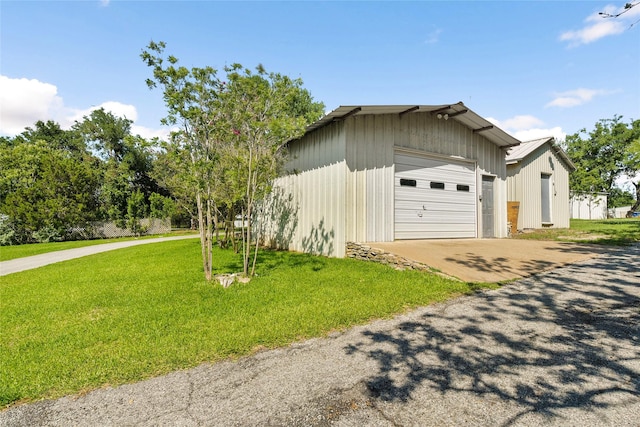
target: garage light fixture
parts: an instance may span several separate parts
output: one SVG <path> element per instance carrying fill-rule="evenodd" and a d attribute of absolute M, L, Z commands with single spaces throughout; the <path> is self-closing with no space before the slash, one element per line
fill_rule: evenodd
<path fill-rule="evenodd" d="M 449 116 L 450 115 L 446 113 L 444 114 L 439 113 L 436 117 L 439 119 L 441 119 L 448 120 Z"/>

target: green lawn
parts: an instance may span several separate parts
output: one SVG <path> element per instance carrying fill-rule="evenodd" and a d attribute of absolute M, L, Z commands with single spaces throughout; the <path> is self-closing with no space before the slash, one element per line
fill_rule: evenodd
<path fill-rule="evenodd" d="M 377 318 L 384 318 L 411 308 L 470 292 L 481 286 L 452 281 L 433 274 L 395 270 L 381 265 L 346 259 L 334 259 L 282 252 L 264 252 L 260 255 L 258 276 L 246 285 L 237 284 L 227 289 L 204 281 L 201 267 L 199 241 L 190 239 L 134 247 L 87 257 L 0 277 L 0 361 L 0 406 L 82 392 L 106 385 L 118 385 L 213 361 L 249 354 L 261 348 L 272 348 L 310 337 L 320 336 Z M 217 272 L 241 271 L 241 258 L 231 252 L 217 250 L 214 255 Z"/>
<path fill-rule="evenodd" d="M 14 259 L 24 257 L 57 251 L 114 242 L 141 239 L 146 239 L 194 233 L 191 231 L 177 231 L 169 234 L 161 235 L 153 235 L 149 236 L 105 239 L 85 240 L 58 242 L 4 246 L 0 246 L 0 261 L 5 261 Z"/>
<path fill-rule="evenodd" d="M 627 219 L 588 220 L 574 219 L 571 220 L 569 229 L 543 229 L 516 235 L 514 238 L 523 239 L 548 240 L 555 240 L 581 242 L 614 245 L 625 245 L 640 242 L 640 218 Z"/>

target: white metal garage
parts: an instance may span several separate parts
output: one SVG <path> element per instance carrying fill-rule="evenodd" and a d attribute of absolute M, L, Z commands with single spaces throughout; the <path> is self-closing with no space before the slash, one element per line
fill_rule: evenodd
<path fill-rule="evenodd" d="M 284 217 L 295 228 L 282 247 L 300 251 L 342 257 L 347 254 L 347 244 L 385 242 L 404 239 L 507 237 L 507 210 L 505 149 L 520 142 L 461 103 L 447 105 L 407 105 L 341 106 L 311 125 L 300 139 L 288 142 L 289 160 L 286 166 L 287 173 L 276 181 L 291 205 L 282 211 L 292 215 Z M 273 236 L 282 236 L 281 222 L 273 224 Z"/>
<path fill-rule="evenodd" d="M 463 238 L 476 238 L 476 184 L 475 163 L 458 161 L 447 158 L 421 156 L 397 151 L 394 156 L 395 170 L 395 239 Z"/>

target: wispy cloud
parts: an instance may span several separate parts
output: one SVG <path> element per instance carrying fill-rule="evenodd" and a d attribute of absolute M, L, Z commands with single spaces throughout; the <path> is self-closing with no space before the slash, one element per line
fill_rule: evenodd
<path fill-rule="evenodd" d="M 630 27 L 640 16 L 640 6 L 630 8 L 624 14 L 620 14 L 626 8 L 609 5 L 600 11 L 588 16 L 584 21 L 584 25 L 581 29 L 563 32 L 559 37 L 560 41 L 568 42 L 570 47 L 575 47 L 580 45 L 592 43 L 604 37 L 620 34 Z"/>
<path fill-rule="evenodd" d="M 505 129 L 520 130 L 527 129 L 536 126 L 544 125 L 543 121 L 531 115 L 518 115 L 511 118 L 501 121 L 492 117 L 486 119 L 498 127 Z"/>
<path fill-rule="evenodd" d="M 110 2 L 110 0 L 100 0 L 100 4 L 102 7 L 106 7 L 109 6 Z"/>
<path fill-rule="evenodd" d="M 425 44 L 434 44 L 438 43 L 440 35 L 440 34 L 444 31 L 440 29 L 436 29 L 430 32 L 425 40 Z"/>
<path fill-rule="evenodd" d="M 581 105 L 589 102 L 596 96 L 611 94 L 613 91 L 580 88 L 578 89 L 555 94 L 555 98 L 550 102 L 545 105 L 545 107 L 552 107 L 569 108 Z"/>

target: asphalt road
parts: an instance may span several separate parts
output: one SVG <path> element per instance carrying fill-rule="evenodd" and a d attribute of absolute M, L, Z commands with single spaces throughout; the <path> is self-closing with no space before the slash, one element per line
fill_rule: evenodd
<path fill-rule="evenodd" d="M 422 308 L 390 320 L 378 321 L 341 332 L 233 361 L 206 365 L 133 384 L 97 390 L 83 395 L 13 407 L 0 413 L 1 426 L 338 426 L 640 426 L 640 246 L 625 248 L 611 248 L 607 254 L 522 280 L 500 288 Z"/>

